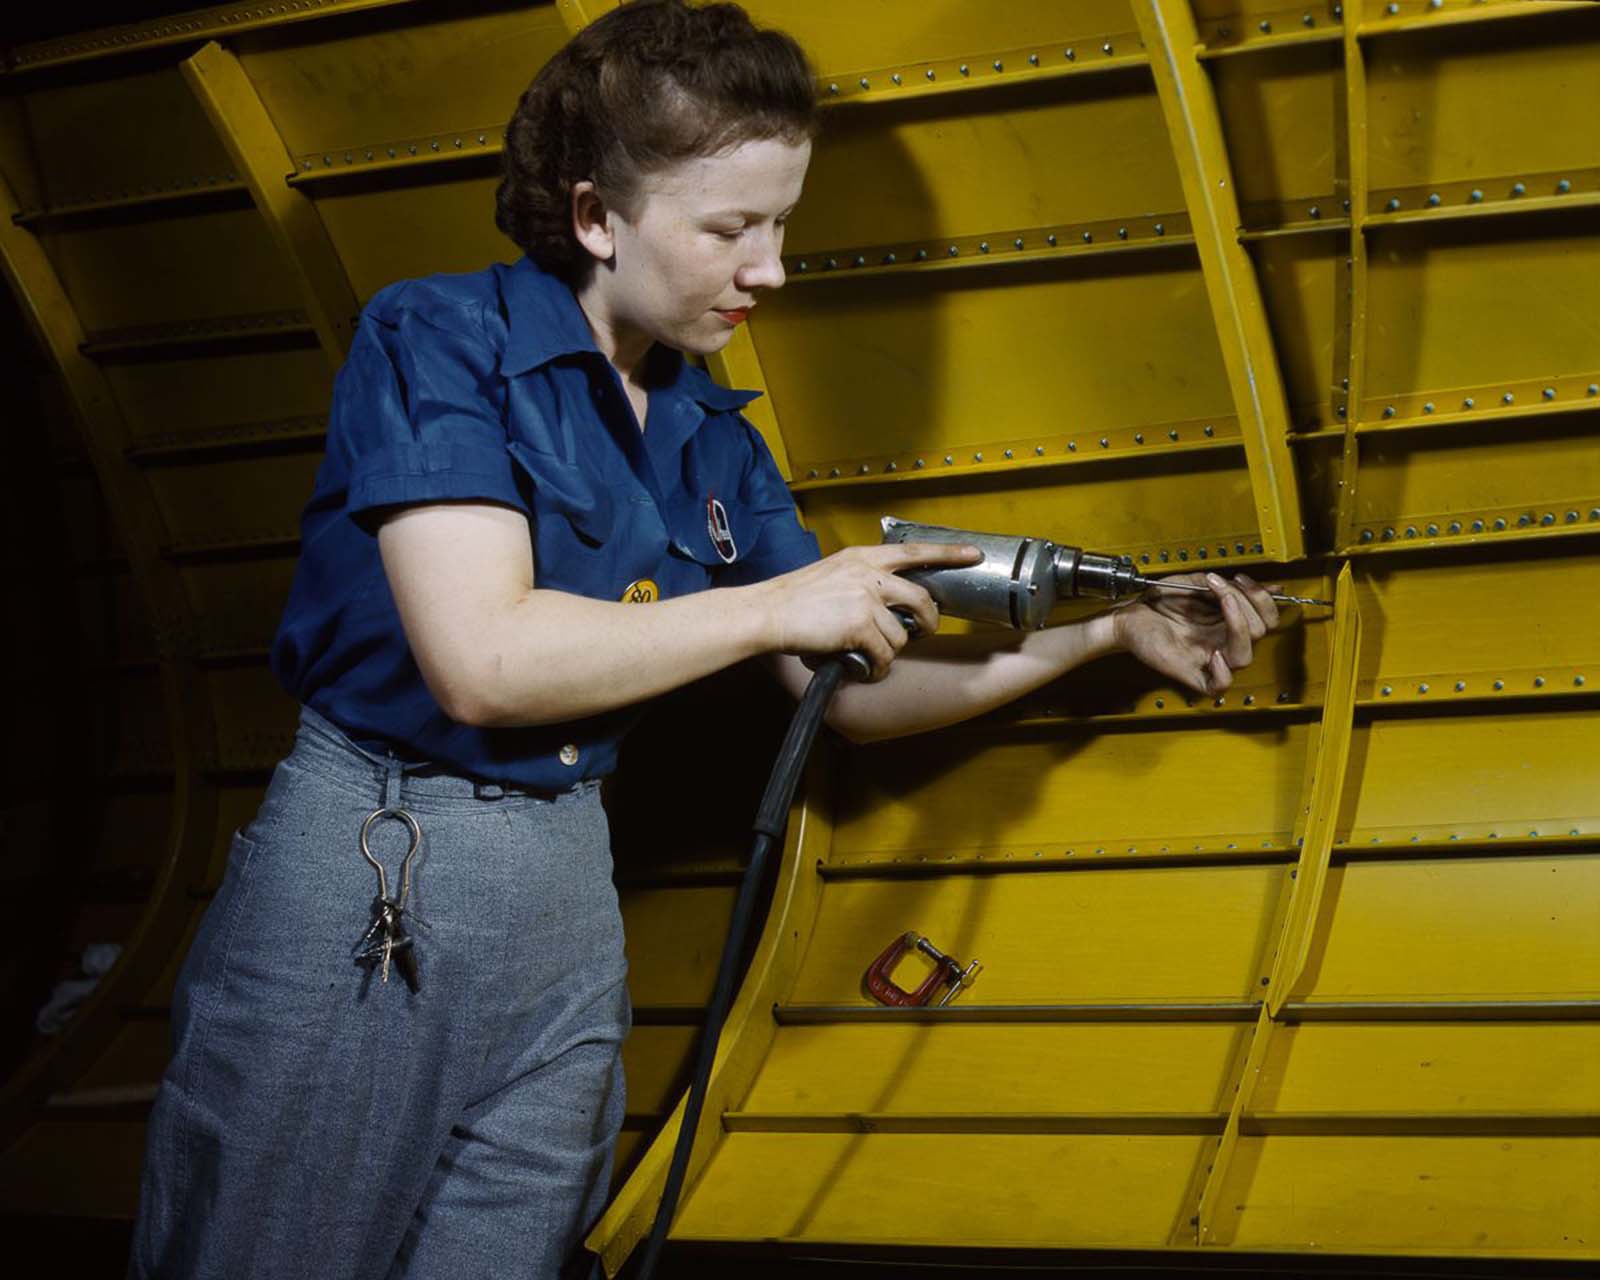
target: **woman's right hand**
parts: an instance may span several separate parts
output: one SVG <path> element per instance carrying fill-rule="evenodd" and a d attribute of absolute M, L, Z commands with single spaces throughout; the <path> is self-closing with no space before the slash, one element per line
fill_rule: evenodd
<path fill-rule="evenodd" d="M 924 588 L 898 575 L 906 569 L 966 566 L 982 559 L 979 549 L 964 544 L 912 543 L 850 547 L 806 567 L 756 585 L 768 614 L 770 647 L 777 652 L 802 655 L 838 653 L 858 649 L 870 659 L 874 680 L 881 679 L 912 634 L 892 610 L 903 609 L 915 620 L 917 635 L 931 635 L 939 626 L 938 609 Z"/>

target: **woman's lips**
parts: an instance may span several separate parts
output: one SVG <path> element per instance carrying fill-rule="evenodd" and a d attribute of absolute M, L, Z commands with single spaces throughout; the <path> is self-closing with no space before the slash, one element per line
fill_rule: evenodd
<path fill-rule="evenodd" d="M 729 309 L 716 309 L 716 313 L 730 324 L 735 326 L 744 321 L 749 312 L 750 308 Z"/>

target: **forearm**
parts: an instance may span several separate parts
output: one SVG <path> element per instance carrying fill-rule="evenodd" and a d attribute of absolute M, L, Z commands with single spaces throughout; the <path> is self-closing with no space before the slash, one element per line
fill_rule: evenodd
<path fill-rule="evenodd" d="M 1115 611 L 1106 611 L 1083 621 L 1002 639 L 986 635 L 935 637 L 909 645 L 881 682 L 848 686 L 839 692 L 827 717 L 831 726 L 856 742 L 865 742 L 922 732 L 965 720 L 1007 703 L 1096 658 L 1118 651 L 1122 645 L 1116 633 Z"/>
<path fill-rule="evenodd" d="M 763 614 L 747 597 L 750 588 L 730 588 L 644 605 L 612 603 L 557 591 L 533 589 L 491 616 L 474 644 L 475 660 L 440 677 L 446 688 L 434 691 L 453 718 L 484 726 L 517 726 L 562 722 L 638 703 L 765 651 L 769 646 Z"/>

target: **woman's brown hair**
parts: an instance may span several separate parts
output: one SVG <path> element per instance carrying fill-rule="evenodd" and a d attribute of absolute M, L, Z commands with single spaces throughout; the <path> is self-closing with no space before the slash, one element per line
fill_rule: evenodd
<path fill-rule="evenodd" d="M 797 143 L 813 137 L 818 122 L 813 73 L 805 54 L 789 35 L 756 27 L 738 4 L 691 5 L 681 0 L 635 0 L 609 12 L 581 30 L 538 73 L 511 118 L 503 155 L 503 176 L 496 193 L 496 225 L 538 264 L 575 286 L 583 282 L 593 261 L 572 232 L 571 194 L 574 183 L 592 179 L 606 201 L 626 215 L 633 211 L 643 177 L 681 160 L 714 154 L 748 141 L 776 138 Z"/>

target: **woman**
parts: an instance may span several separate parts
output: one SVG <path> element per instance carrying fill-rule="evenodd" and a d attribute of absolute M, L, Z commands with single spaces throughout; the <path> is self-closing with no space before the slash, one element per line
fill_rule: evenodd
<path fill-rule="evenodd" d="M 331 408 L 327 457 L 305 516 L 302 557 L 273 656 L 276 673 L 304 705 L 301 729 L 255 820 L 236 836 L 226 877 L 185 965 L 174 1007 L 175 1053 L 153 1113 L 133 1271 L 158 1275 L 557 1276 L 601 1207 L 623 1100 L 618 1051 L 629 1025 L 622 940 L 598 787 L 640 702 L 742 660 L 762 656 L 795 693 L 809 676 L 798 655 L 865 650 L 876 679 L 842 691 L 829 719 L 858 740 L 928 729 L 992 708 L 1097 655 L 1123 648 L 1198 689 L 1222 690 L 1277 614 L 1261 587 L 1211 580 L 1219 607 L 1162 613 L 1140 604 L 979 652 L 914 649 L 891 608 L 908 609 L 925 635 L 939 625 L 931 600 L 896 572 L 914 565 L 969 563 L 968 549 L 924 545 L 853 548 L 821 560 L 761 439 L 737 413 L 752 395 L 718 387 L 683 358 L 718 351 L 765 293 L 781 286 L 783 225 L 799 199 L 816 125 L 812 70 L 788 36 L 755 29 L 737 6 L 641 0 L 593 22 L 540 72 L 510 123 L 496 221 L 526 253 L 516 265 L 392 285 L 367 306 Z"/>

